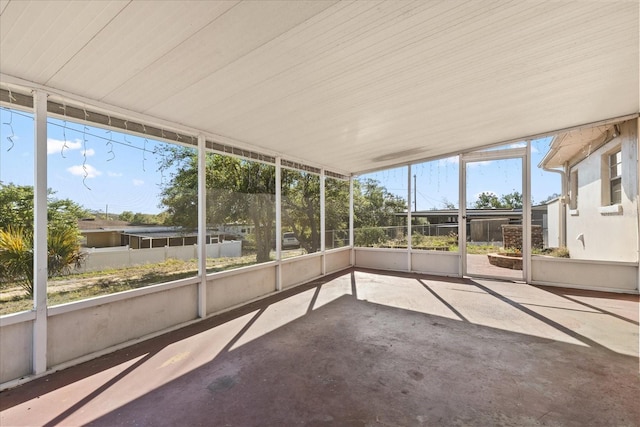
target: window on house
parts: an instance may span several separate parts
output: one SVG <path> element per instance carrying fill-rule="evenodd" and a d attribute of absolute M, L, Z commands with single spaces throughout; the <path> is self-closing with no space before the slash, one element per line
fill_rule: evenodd
<path fill-rule="evenodd" d="M 610 154 L 608 158 L 609 172 L 610 205 L 620 204 L 622 199 L 622 195 L 621 174 L 622 170 L 621 165 L 622 161 L 621 150 L 619 149 L 615 152 Z"/>
<path fill-rule="evenodd" d="M 571 196 L 570 201 L 570 209 L 575 211 L 578 207 L 578 170 L 573 170 L 570 175 Z"/>

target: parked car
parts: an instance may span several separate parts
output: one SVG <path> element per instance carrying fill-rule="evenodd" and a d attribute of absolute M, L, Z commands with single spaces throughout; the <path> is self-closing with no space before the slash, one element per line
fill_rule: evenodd
<path fill-rule="evenodd" d="M 300 243 L 293 232 L 284 232 L 283 235 L 282 245 L 283 249 L 286 248 L 298 248 L 300 247 Z"/>

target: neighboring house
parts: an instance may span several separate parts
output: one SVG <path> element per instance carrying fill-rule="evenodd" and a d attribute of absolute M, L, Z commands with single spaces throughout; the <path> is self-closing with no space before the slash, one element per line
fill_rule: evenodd
<path fill-rule="evenodd" d="M 491 242 L 503 241 L 502 225 L 522 224 L 522 209 L 466 209 L 468 240 L 478 242 L 482 241 Z M 441 210 L 429 210 L 412 212 L 412 219 L 420 218 L 427 221 L 427 225 L 413 225 L 413 231 L 425 235 L 432 235 L 439 236 L 458 232 L 458 209 L 443 209 Z M 543 233 L 543 241 L 545 247 L 551 246 L 547 242 L 547 205 L 532 206 L 532 225 L 542 227 L 537 232 Z M 399 213 L 398 216 L 406 216 L 406 213 Z"/>
<path fill-rule="evenodd" d="M 89 248 L 101 248 L 128 247 L 132 249 L 141 249 L 170 246 L 189 246 L 197 243 L 197 231 L 186 231 L 179 227 L 155 226 L 132 226 L 123 221 L 85 220 L 79 221 L 80 232 L 83 240 L 82 246 Z M 215 243 L 233 237 L 216 232 L 207 232 L 206 244 Z"/>
<path fill-rule="evenodd" d="M 244 223 L 227 223 L 219 225 L 211 231 L 218 233 L 228 235 L 232 235 L 244 239 L 249 235 L 254 233 L 255 226 Z"/>
<path fill-rule="evenodd" d="M 563 175 L 563 196 L 548 203 L 548 218 L 549 236 L 561 243 L 566 242 L 571 258 L 610 261 L 638 262 L 638 119 L 624 122 L 577 130 L 557 135 L 553 140 L 549 151 L 539 165 L 545 169 L 561 171 Z"/>
<path fill-rule="evenodd" d="M 562 217 L 561 211 L 562 205 L 562 197 L 557 197 L 544 203 L 545 209 L 544 214 L 542 219 L 543 223 L 543 228 L 545 232 L 544 236 L 545 242 L 545 247 L 552 248 L 566 247 L 564 236 L 561 236 L 560 222 Z"/>

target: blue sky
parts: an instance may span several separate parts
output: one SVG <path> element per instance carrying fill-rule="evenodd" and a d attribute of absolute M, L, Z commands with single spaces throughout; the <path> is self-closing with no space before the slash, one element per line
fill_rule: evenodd
<path fill-rule="evenodd" d="M 459 177 L 458 156 L 412 165 L 412 181 L 415 174 L 417 210 L 438 209 L 444 208 L 444 200 L 458 205 L 458 185 Z M 472 204 L 481 192 L 491 192 L 499 196 L 517 191 L 522 193 L 522 185 L 521 181 L 522 165 L 519 159 L 476 162 L 467 165 L 467 207 Z M 548 150 L 552 138 L 543 138 L 532 142 L 532 196 L 534 203 L 538 203 L 554 193 L 560 193 L 560 174 L 545 172 L 537 166 Z M 403 167 L 364 175 L 360 178 L 372 178 L 381 182 L 389 191 L 406 199 L 408 186 L 407 179 L 407 168 Z M 508 145 L 513 148 L 525 145 L 516 143 Z"/>
<path fill-rule="evenodd" d="M 103 212 L 118 213 L 125 211 L 148 213 L 159 213 L 160 185 L 167 177 L 158 172 L 158 160 L 153 150 L 166 143 L 96 128 L 49 118 L 47 151 L 48 173 L 48 186 L 56 192 L 55 197 L 72 199 L 86 208 Z M 1 128 L 0 135 L 0 181 L 33 186 L 33 120 L 29 114 L 0 109 Z M 13 135 L 13 144 L 7 139 Z"/>
<path fill-rule="evenodd" d="M 127 211 L 147 213 L 160 213 L 160 184 L 168 178 L 158 171 L 158 162 L 154 150 L 165 143 L 59 120 L 49 119 L 48 134 L 48 186 L 56 192 L 56 197 L 72 199 L 88 209 L 112 213 Z M 30 114 L 1 108 L 0 113 L 0 182 L 33 186 L 33 120 Z M 417 210 L 443 208 L 444 199 L 457 205 L 458 193 L 458 157 L 445 159 L 413 165 L 411 174 L 417 177 Z M 475 163 L 469 166 L 467 191 L 470 203 L 484 190 L 500 195 L 522 190 L 519 177 L 521 172 L 519 159 Z M 559 175 L 542 171 L 536 167 L 548 149 L 550 138 L 533 141 L 532 158 L 532 195 L 535 203 L 560 190 Z M 407 167 L 388 170 L 366 175 L 380 181 L 391 192 L 405 198 L 407 193 Z"/>

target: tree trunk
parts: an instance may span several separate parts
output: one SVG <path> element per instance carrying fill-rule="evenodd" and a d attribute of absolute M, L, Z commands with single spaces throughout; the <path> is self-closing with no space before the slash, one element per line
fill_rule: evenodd
<path fill-rule="evenodd" d="M 271 219 L 268 214 L 271 212 L 269 200 L 263 200 L 262 195 L 253 195 L 250 214 L 255 228 L 256 244 L 256 259 L 257 263 L 261 263 L 270 261 L 272 226 Z M 261 215 L 266 216 L 263 219 Z"/>

